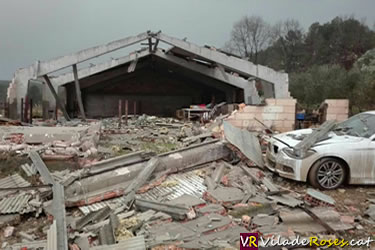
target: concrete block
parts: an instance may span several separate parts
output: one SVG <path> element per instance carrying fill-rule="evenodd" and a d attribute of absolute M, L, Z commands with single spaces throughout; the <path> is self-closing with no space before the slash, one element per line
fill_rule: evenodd
<path fill-rule="evenodd" d="M 263 112 L 263 107 L 259 106 L 248 105 L 244 107 L 243 112 L 248 113 L 258 113 Z"/>
<path fill-rule="evenodd" d="M 272 127 L 276 128 L 283 127 L 284 123 L 284 121 L 278 120 L 274 120 L 276 121 L 272 121 Z"/>
<path fill-rule="evenodd" d="M 282 106 L 265 106 L 263 110 L 264 113 L 280 113 L 284 112 L 284 107 Z"/>
<path fill-rule="evenodd" d="M 231 120 L 226 120 L 233 125 L 233 126 L 241 128 L 243 127 L 242 124 L 243 120 L 238 120 L 235 119 Z"/>
<path fill-rule="evenodd" d="M 328 103 L 328 106 L 336 106 L 337 102 L 337 99 L 327 99 L 324 101 L 327 105 Z"/>
<path fill-rule="evenodd" d="M 236 113 L 235 115 L 235 119 L 241 120 L 245 120 L 254 119 L 255 116 L 256 118 L 256 114 L 254 113 Z"/>
<path fill-rule="evenodd" d="M 283 121 L 283 127 L 286 128 L 290 128 L 294 127 L 294 121 Z"/>
<path fill-rule="evenodd" d="M 282 105 L 291 106 L 296 105 L 297 102 L 296 99 L 284 98 L 286 99 L 276 99 L 276 105 Z"/>
<path fill-rule="evenodd" d="M 280 119 L 279 115 L 280 116 L 283 114 L 271 113 L 263 113 L 262 116 L 262 120 L 264 121 L 269 120 L 273 121 L 276 120 L 280 120 Z"/>
<path fill-rule="evenodd" d="M 347 107 L 342 107 L 336 106 L 334 107 L 329 107 L 327 110 L 327 114 L 348 114 L 349 110 L 349 108 Z"/>
<path fill-rule="evenodd" d="M 284 113 L 296 114 L 295 113 L 296 110 L 295 105 L 291 106 L 285 106 L 283 107 Z"/>
<path fill-rule="evenodd" d="M 326 119 L 327 120 L 336 120 L 337 119 L 336 114 L 327 114 Z"/>
<path fill-rule="evenodd" d="M 284 120 L 291 121 L 295 121 L 295 114 L 293 113 L 281 113 L 283 114 L 278 114 L 278 120 L 281 120 L 286 121 Z"/>
<path fill-rule="evenodd" d="M 265 103 L 268 105 L 276 105 L 276 99 L 272 98 L 267 98 L 266 100 L 265 98 Z"/>
<path fill-rule="evenodd" d="M 349 107 L 349 100 L 347 99 L 339 99 L 337 100 L 336 101 L 336 105 L 340 107 Z"/>

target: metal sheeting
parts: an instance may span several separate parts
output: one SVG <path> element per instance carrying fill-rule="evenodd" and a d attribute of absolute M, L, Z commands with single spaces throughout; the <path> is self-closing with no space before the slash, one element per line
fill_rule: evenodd
<path fill-rule="evenodd" d="M 38 173 L 37 172 L 37 171 L 34 165 L 32 164 L 30 165 L 26 163 L 26 164 L 21 165 L 21 167 L 28 177 L 30 177 Z"/>
<path fill-rule="evenodd" d="M 204 179 L 199 176 L 192 171 L 188 172 L 175 174 L 168 176 L 165 182 L 176 183 L 176 185 L 170 186 L 164 186 L 162 185 L 155 187 L 147 192 L 142 194 L 136 195 L 136 197 L 152 200 L 164 201 L 168 201 L 179 197 L 185 194 L 193 195 L 199 198 L 203 195 L 207 188 L 203 183 Z M 96 211 L 105 207 L 108 206 L 112 209 L 116 208 L 119 204 L 125 201 L 125 197 L 120 197 L 109 200 L 96 203 L 86 206 L 79 207 L 81 212 L 86 215 L 92 211 Z"/>
<path fill-rule="evenodd" d="M 117 244 L 112 245 L 108 245 L 96 246 L 89 249 L 91 250 L 121 250 L 125 249 L 140 250 L 146 250 L 145 240 L 143 236 L 136 236 L 138 237 L 133 237 L 123 241 L 121 241 Z"/>
<path fill-rule="evenodd" d="M 0 188 L 10 188 L 25 187 L 30 186 L 30 183 L 25 180 L 18 174 L 14 174 L 14 175 L 6 177 L 2 179 L 0 179 Z M 18 191 L 12 190 L 8 190 L 10 191 L 0 191 L 0 199 L 5 196 L 9 195 L 9 194 L 17 192 Z"/>
<path fill-rule="evenodd" d="M 186 173 L 176 174 L 169 176 L 166 180 L 166 182 L 177 183 L 173 186 L 164 186 L 162 185 L 155 187 L 147 192 L 139 195 L 141 198 L 162 201 L 168 201 L 179 197 L 183 195 L 183 194 L 187 194 L 195 196 L 199 198 L 203 195 L 207 188 L 203 183 L 204 179 L 199 176 L 192 171 Z"/>
<path fill-rule="evenodd" d="M 32 199 L 32 195 L 27 193 L 19 193 L 19 194 L 6 198 L 2 199 L 0 202 L 0 214 L 4 214 L 19 213 L 23 214 L 25 213 L 32 212 L 36 210 L 35 207 L 28 205 L 28 201 Z"/>
<path fill-rule="evenodd" d="M 238 128 L 226 121 L 223 122 L 225 138 L 232 144 L 238 148 L 246 157 L 258 165 L 258 166 L 263 167 L 264 165 L 263 157 L 260 144 L 258 138 L 252 133 L 246 130 Z"/>

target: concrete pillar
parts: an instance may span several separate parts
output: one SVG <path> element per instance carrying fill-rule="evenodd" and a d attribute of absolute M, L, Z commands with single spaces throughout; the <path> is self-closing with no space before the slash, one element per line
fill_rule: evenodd
<path fill-rule="evenodd" d="M 245 86 L 244 87 L 244 100 L 245 104 L 260 104 L 260 98 L 257 89 L 256 90 L 255 80 L 249 80 L 247 85 Z"/>

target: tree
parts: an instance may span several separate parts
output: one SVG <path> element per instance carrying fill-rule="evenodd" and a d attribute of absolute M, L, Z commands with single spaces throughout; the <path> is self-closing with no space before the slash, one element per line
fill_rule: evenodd
<path fill-rule="evenodd" d="M 258 53 L 262 50 L 266 48 L 270 45 L 272 34 L 271 29 L 269 24 L 264 21 L 261 17 L 257 16 L 245 16 L 234 24 L 231 33 L 231 37 L 230 41 L 226 44 L 225 48 L 228 52 L 235 53 L 257 64 L 258 62 Z"/>
<path fill-rule="evenodd" d="M 305 40 L 307 50 L 309 54 L 306 63 L 308 66 L 318 64 L 318 65 L 329 64 L 340 64 L 348 70 L 352 67 L 353 63 L 364 53 L 375 46 L 374 32 L 370 30 L 368 26 L 352 17 L 336 17 L 331 22 L 320 25 L 318 22 L 311 25 Z"/>

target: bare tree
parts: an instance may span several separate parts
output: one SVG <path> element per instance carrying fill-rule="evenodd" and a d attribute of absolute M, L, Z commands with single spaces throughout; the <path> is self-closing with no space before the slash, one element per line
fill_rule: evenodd
<path fill-rule="evenodd" d="M 257 63 L 259 51 L 263 50 L 270 45 L 271 39 L 272 34 L 270 25 L 264 21 L 261 17 L 257 16 L 245 16 L 234 24 L 231 33 L 231 37 L 230 41 L 226 43 L 225 47 L 228 52 L 236 53 L 243 57 L 247 58 L 255 63 Z"/>

